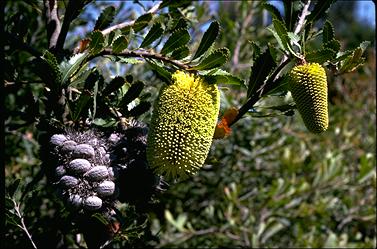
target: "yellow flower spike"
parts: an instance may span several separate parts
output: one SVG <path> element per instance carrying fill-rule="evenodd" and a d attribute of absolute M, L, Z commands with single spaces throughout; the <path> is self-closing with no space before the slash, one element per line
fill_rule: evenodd
<path fill-rule="evenodd" d="M 185 178 L 196 173 L 203 165 L 211 146 L 220 106 L 220 95 L 216 84 L 207 84 L 202 78 L 180 71 L 176 71 L 172 76 L 172 84 L 163 86 L 160 91 L 158 99 L 155 104 L 148 136 L 147 149 L 147 159 L 151 167 L 156 173 L 161 174 L 169 179 L 180 178 Z"/>
<path fill-rule="evenodd" d="M 328 128 L 329 117 L 328 116 L 328 101 L 327 82 L 326 73 L 323 67 L 317 63 L 310 63 L 302 65 L 294 67 L 290 73 L 290 89 L 293 98 L 296 103 L 299 112 L 308 130 L 314 133 L 320 133 L 324 131 Z"/>

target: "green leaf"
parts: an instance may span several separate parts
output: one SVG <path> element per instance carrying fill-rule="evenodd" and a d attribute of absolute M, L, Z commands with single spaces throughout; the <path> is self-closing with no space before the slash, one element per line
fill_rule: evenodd
<path fill-rule="evenodd" d="M 346 73 L 351 72 L 355 70 L 360 66 L 364 64 L 365 60 L 365 58 L 363 57 L 361 57 L 364 51 L 362 47 L 358 47 L 357 49 L 353 50 L 353 51 L 352 55 L 347 56 L 345 60 L 341 62 L 341 66 L 339 70 L 339 73 Z"/>
<path fill-rule="evenodd" d="M 141 101 L 138 105 L 133 108 L 126 113 L 126 116 L 131 117 L 137 117 L 148 111 L 151 107 L 151 103 L 146 101 Z"/>
<path fill-rule="evenodd" d="M 84 89 L 88 90 L 92 90 L 96 81 L 98 81 L 99 77 L 99 73 L 95 68 L 88 76 L 85 80 L 84 87 Z"/>
<path fill-rule="evenodd" d="M 127 38 L 123 35 L 119 37 L 114 41 L 112 48 L 113 52 L 116 53 L 120 53 L 128 47 L 128 42 Z"/>
<path fill-rule="evenodd" d="M 175 49 L 185 45 L 190 41 L 190 37 L 189 32 L 185 29 L 181 29 L 183 30 L 178 30 L 172 33 L 172 34 L 168 39 L 164 45 L 160 53 L 165 55 L 175 50 Z"/>
<path fill-rule="evenodd" d="M 324 48 L 328 48 L 334 50 L 335 52 L 339 52 L 341 46 L 338 40 L 334 39 L 330 40 L 332 41 L 329 41 L 323 45 Z"/>
<path fill-rule="evenodd" d="M 197 50 L 193 58 L 191 59 L 193 60 L 197 58 L 203 54 L 209 49 L 216 39 L 219 33 L 219 24 L 217 21 L 213 21 L 207 30 L 204 34 Z"/>
<path fill-rule="evenodd" d="M 17 190 L 19 186 L 21 179 L 16 179 L 8 188 L 8 192 L 7 190 L 9 197 L 11 197 L 11 199 Z"/>
<path fill-rule="evenodd" d="M 149 31 L 145 38 L 140 46 L 141 47 L 146 47 L 150 45 L 150 44 L 161 36 L 163 32 L 163 28 L 161 27 L 161 23 L 155 23 Z"/>
<path fill-rule="evenodd" d="M 101 12 L 101 13 L 95 24 L 94 30 L 102 30 L 107 28 L 112 22 L 114 18 L 115 14 L 115 8 L 114 6 L 110 6 L 106 8 Z"/>
<path fill-rule="evenodd" d="M 260 47 L 256 42 L 252 41 L 250 42 L 253 50 L 253 61 L 260 56 L 261 52 L 261 48 Z"/>
<path fill-rule="evenodd" d="M 111 223 L 108 221 L 109 220 L 105 218 L 105 216 L 99 213 L 96 213 L 91 216 L 91 217 L 96 219 L 104 225 L 108 225 Z"/>
<path fill-rule="evenodd" d="M 294 26 L 296 21 L 297 21 L 299 13 L 301 13 L 301 11 L 303 7 L 303 5 L 301 1 L 283 0 L 284 9 L 285 17 L 285 23 L 288 31 L 293 31 Z"/>
<path fill-rule="evenodd" d="M 217 69 L 213 72 L 211 72 L 205 75 L 202 75 L 203 78 L 210 84 L 228 84 L 244 86 L 245 88 L 244 82 L 243 80 L 221 69 Z"/>
<path fill-rule="evenodd" d="M 80 96 L 78 100 L 74 103 L 73 107 L 73 111 L 71 113 L 72 120 L 75 121 L 79 120 L 83 115 L 84 112 L 88 110 L 89 106 L 88 104 L 91 99 L 91 96 L 89 92 L 85 91 L 83 91 Z"/>
<path fill-rule="evenodd" d="M 116 91 L 124 85 L 125 81 L 124 77 L 118 76 L 114 78 L 113 78 L 109 83 L 106 88 L 102 91 L 102 96 L 105 96 L 111 93 Z"/>
<path fill-rule="evenodd" d="M 268 3 L 263 3 L 262 5 L 262 9 L 263 8 L 270 12 L 270 13 L 273 17 L 274 18 L 279 19 L 277 20 L 283 21 L 283 19 L 281 15 L 279 10 L 274 6 Z"/>
<path fill-rule="evenodd" d="M 226 48 L 221 48 L 215 50 L 202 60 L 199 64 L 199 65 L 193 67 L 192 69 L 195 70 L 208 70 L 213 68 L 222 66 L 224 64 L 228 61 L 230 53 L 228 49 Z"/>
<path fill-rule="evenodd" d="M 151 59 L 146 59 L 146 60 L 151 67 L 152 69 L 157 75 L 160 79 L 169 84 L 171 83 L 171 73 L 164 68 L 162 63 L 159 63 L 158 61 Z"/>
<path fill-rule="evenodd" d="M 159 9 L 166 7 L 174 8 L 185 7 L 191 4 L 191 0 L 182 0 L 178 1 L 174 0 L 163 0 L 161 6 L 160 4 Z"/>
<path fill-rule="evenodd" d="M 147 27 L 149 23 L 152 19 L 153 15 L 151 13 L 148 13 L 141 15 L 135 22 L 133 26 L 133 30 L 136 32 L 138 32 Z"/>
<path fill-rule="evenodd" d="M 129 58 L 122 57 L 118 58 L 120 62 L 128 64 L 132 64 L 134 65 L 144 63 L 143 60 L 135 58 Z"/>
<path fill-rule="evenodd" d="M 173 32 L 180 29 L 188 29 L 188 22 L 185 18 L 181 18 L 179 19 L 177 20 L 179 21 L 174 22 L 177 19 L 173 19 L 173 24 L 172 23 L 173 28 L 169 30 L 171 31 L 169 32 Z"/>
<path fill-rule="evenodd" d="M 181 47 L 180 47 L 174 50 L 171 56 L 169 56 L 173 59 L 179 60 L 180 59 L 184 58 L 188 56 L 190 52 L 188 47 L 187 46 L 183 46 Z"/>
<path fill-rule="evenodd" d="M 272 33 L 278 42 L 279 46 L 285 51 L 287 50 L 293 54 L 296 55 L 294 51 L 292 49 L 290 43 L 290 38 L 289 38 L 287 29 L 284 24 L 280 21 L 276 19 L 274 19 L 273 22 L 274 29 L 267 28 L 272 32 Z"/>
<path fill-rule="evenodd" d="M 96 30 L 91 33 L 91 40 L 89 44 L 89 49 L 90 49 L 92 54 L 96 54 L 100 52 L 104 47 L 104 37 L 102 33 L 100 31 Z"/>
<path fill-rule="evenodd" d="M 333 50 L 329 48 L 326 48 L 310 52 L 306 54 L 305 59 L 309 62 L 315 62 L 321 64 L 331 60 L 336 57 L 336 51 Z"/>
<path fill-rule="evenodd" d="M 78 72 L 81 66 L 83 65 L 81 65 L 86 58 L 87 58 L 87 54 L 85 53 L 80 53 L 73 56 L 68 60 L 70 61 L 63 61 L 59 66 L 62 73 L 62 84 L 67 84 L 70 77 L 74 76 L 76 72 Z"/>
<path fill-rule="evenodd" d="M 119 107 L 124 108 L 126 108 L 128 104 L 138 97 L 143 89 L 144 87 L 144 83 L 140 81 L 135 81 L 130 87 L 126 93 L 122 98 L 119 104 Z"/>
<path fill-rule="evenodd" d="M 276 63 L 273 58 L 271 54 L 269 49 L 265 49 L 267 50 L 257 58 L 251 69 L 251 73 L 248 87 L 247 96 L 248 97 L 252 96 L 263 84 L 266 79 L 266 78 L 270 73 L 276 66 Z"/>
<path fill-rule="evenodd" d="M 307 22 L 313 22 L 313 23 L 323 17 L 324 17 L 329 8 L 334 1 L 335 0 L 324 0 L 322 1 L 318 1 L 316 4 L 314 8 L 306 19 Z"/>
<path fill-rule="evenodd" d="M 324 25 L 322 34 L 323 38 L 323 43 L 325 44 L 330 41 L 334 39 L 334 30 L 332 25 L 331 22 L 327 21 L 326 21 Z"/>

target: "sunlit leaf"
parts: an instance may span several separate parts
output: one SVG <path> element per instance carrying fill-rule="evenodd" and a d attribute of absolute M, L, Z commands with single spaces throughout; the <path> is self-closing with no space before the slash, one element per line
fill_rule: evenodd
<path fill-rule="evenodd" d="M 198 48 L 195 54 L 192 59 L 193 60 L 197 58 L 206 52 L 210 47 L 216 39 L 219 33 L 219 24 L 217 21 L 213 21 L 207 30 L 204 34 L 202 38 Z"/>
<path fill-rule="evenodd" d="M 102 11 L 96 22 L 93 30 L 102 30 L 107 28 L 112 22 L 114 18 L 115 14 L 115 7 L 113 6 L 108 6 Z"/>

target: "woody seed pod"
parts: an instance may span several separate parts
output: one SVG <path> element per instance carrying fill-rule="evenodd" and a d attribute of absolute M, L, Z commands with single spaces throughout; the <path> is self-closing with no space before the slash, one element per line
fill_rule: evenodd
<path fill-rule="evenodd" d="M 100 183 L 97 188 L 96 191 L 99 196 L 103 196 L 104 197 L 106 196 L 110 196 L 114 194 L 115 188 L 115 183 L 111 181 L 104 181 Z"/>
<path fill-rule="evenodd" d="M 75 186 L 79 183 L 78 179 L 72 176 L 67 175 L 63 176 L 60 180 L 59 183 L 63 188 L 67 189 L 71 188 Z"/>
<path fill-rule="evenodd" d="M 64 135 L 60 134 L 54 134 L 50 139 L 50 143 L 56 146 L 61 146 L 67 139 Z"/>
<path fill-rule="evenodd" d="M 96 196 L 90 196 L 85 199 L 83 204 L 85 209 L 92 210 L 96 210 L 101 208 L 102 206 L 102 201 L 103 200 Z"/>
<path fill-rule="evenodd" d="M 80 144 L 76 146 L 75 147 L 73 152 L 73 156 L 77 157 L 92 158 L 95 156 L 95 152 L 92 146 L 91 146 L 87 144 Z"/>
<path fill-rule="evenodd" d="M 84 174 L 84 177 L 91 181 L 100 181 L 106 179 L 109 175 L 108 171 L 106 166 L 98 166 L 94 167 Z"/>
<path fill-rule="evenodd" d="M 89 161 L 85 159 L 73 159 L 67 166 L 67 170 L 72 173 L 75 174 L 79 175 L 84 173 L 91 169 L 91 165 Z"/>

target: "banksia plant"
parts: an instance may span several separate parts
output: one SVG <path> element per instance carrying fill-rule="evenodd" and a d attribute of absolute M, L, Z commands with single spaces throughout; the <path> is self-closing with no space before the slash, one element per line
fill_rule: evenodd
<path fill-rule="evenodd" d="M 219 92 L 216 84 L 209 84 L 199 77 L 184 72 L 178 71 L 172 75 L 172 83 L 161 88 L 158 99 L 155 103 L 147 145 L 147 159 L 151 167 L 155 172 L 163 175 L 170 179 L 178 177 L 184 178 L 194 174 L 202 167 L 209 151 L 214 133 L 220 105 Z"/>
<path fill-rule="evenodd" d="M 328 115 L 328 101 L 327 82 L 326 73 L 323 67 L 317 63 L 310 63 L 294 67 L 290 73 L 289 87 L 298 110 L 303 119 L 304 123 L 308 130 L 314 133 L 321 133 L 327 129 L 329 120 Z"/>

